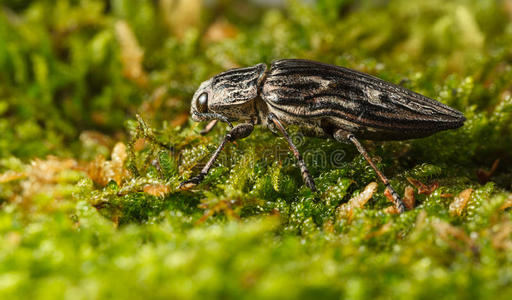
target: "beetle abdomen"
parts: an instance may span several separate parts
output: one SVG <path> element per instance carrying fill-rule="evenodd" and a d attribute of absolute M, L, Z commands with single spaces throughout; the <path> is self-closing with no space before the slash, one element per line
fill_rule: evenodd
<path fill-rule="evenodd" d="M 331 126 L 346 130 L 362 138 L 381 140 L 406 139 L 427 136 L 441 130 L 457 128 L 463 125 L 465 119 L 462 113 L 443 104 L 399 86 L 366 74 L 345 68 L 304 60 L 281 60 L 273 62 L 261 91 L 261 97 L 272 109 L 289 120 L 298 119 L 306 120 L 319 119 Z"/>

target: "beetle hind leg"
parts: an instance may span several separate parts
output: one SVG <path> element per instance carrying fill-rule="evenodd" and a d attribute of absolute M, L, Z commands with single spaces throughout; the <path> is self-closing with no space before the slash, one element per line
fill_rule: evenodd
<path fill-rule="evenodd" d="M 268 117 L 268 124 L 271 124 L 272 128 L 283 135 L 297 160 L 300 168 L 303 179 L 305 183 L 313 192 L 317 191 L 315 183 L 300 153 L 290 137 L 282 124 L 279 120 L 274 114 L 270 113 Z M 270 126 L 267 127 L 271 128 Z"/>
<path fill-rule="evenodd" d="M 354 135 L 343 130 L 339 130 L 334 134 L 334 138 L 338 141 L 342 141 L 343 142 L 348 140 L 354 144 L 359 152 L 362 154 L 365 159 L 375 171 L 380 179 L 384 184 L 390 193 L 393 199 L 395 206 L 399 213 L 404 213 L 405 207 L 398 193 L 394 190 L 386 176 L 379 170 L 371 158 L 368 153 L 362 145 Z"/>

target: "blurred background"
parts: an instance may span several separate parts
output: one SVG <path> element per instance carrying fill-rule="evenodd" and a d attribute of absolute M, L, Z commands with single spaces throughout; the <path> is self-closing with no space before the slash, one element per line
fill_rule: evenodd
<path fill-rule="evenodd" d="M 78 155 L 80 147 L 79 138 L 86 139 L 99 133 L 123 139 L 126 119 L 132 119 L 137 111 L 159 127 L 164 121 L 174 126 L 186 125 L 190 97 L 199 83 L 217 72 L 234 67 L 247 66 L 280 58 L 306 58 L 355 68 L 395 82 L 405 81 L 408 88 L 415 88 L 433 98 L 439 98 L 441 91 L 457 86 L 465 80 L 482 83 L 469 91 L 474 94 L 473 105 L 485 109 L 497 104 L 500 98 L 489 96 L 509 91 L 512 29 L 512 1 L 434 0 L 430 1 L 386 0 L 359 1 L 345 0 L 257 0 L 247 1 L 225 0 L 153 0 L 127 1 L 62 0 L 50 1 L 1 0 L 0 8 L 0 155 L 27 158 L 49 154 Z M 468 107 L 467 95 L 444 101 L 463 111 Z M 484 88 L 498 89 L 487 93 Z"/>

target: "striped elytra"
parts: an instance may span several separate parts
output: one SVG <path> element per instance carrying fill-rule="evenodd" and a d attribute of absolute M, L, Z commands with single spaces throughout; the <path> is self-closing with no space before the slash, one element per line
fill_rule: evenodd
<path fill-rule="evenodd" d="M 356 137 L 375 140 L 400 140 L 427 136 L 441 130 L 457 128 L 463 125 L 465 118 L 461 113 L 443 104 L 402 87 L 363 73 L 349 69 L 305 60 L 280 60 L 273 63 L 262 87 L 261 97 L 268 105 L 271 111 L 287 120 L 302 119 L 313 123 L 328 124 L 332 128 L 321 128 L 325 131 L 340 129 L 353 133 Z"/>

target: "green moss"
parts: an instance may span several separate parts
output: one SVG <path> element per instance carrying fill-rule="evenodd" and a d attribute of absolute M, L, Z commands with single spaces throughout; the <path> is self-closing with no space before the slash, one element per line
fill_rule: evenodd
<path fill-rule="evenodd" d="M 0 4 L 0 287 L 0 298 L 89 298 L 305 298 L 488 298 L 509 299 L 512 295 L 512 245 L 510 205 L 512 198 L 512 102 L 511 90 L 512 25 L 510 8 L 500 1 L 350 1 L 323 0 L 308 4 L 295 0 L 279 8 L 253 6 L 246 1 L 222 1 L 210 7 L 189 5 L 189 10 L 177 7 L 167 12 L 166 1 L 15 1 Z M 410 184 L 408 178 L 440 186 L 432 194 L 415 194 L 415 209 L 393 216 L 384 211 L 389 205 L 382 183 L 364 208 L 354 208 L 350 218 L 340 216 L 339 208 L 378 177 L 353 147 L 328 140 L 303 137 L 294 126 L 288 129 L 303 155 L 319 190 L 313 194 L 305 185 L 284 140 L 259 127 L 249 137 L 226 146 L 217 163 L 201 185 L 189 191 L 177 190 L 180 182 L 198 173 L 227 130 L 222 123 L 206 136 L 198 134 L 203 125 L 187 120 L 190 98 L 200 82 L 229 67 L 251 65 L 286 57 L 300 57 L 351 67 L 403 85 L 463 111 L 468 120 L 464 127 L 416 140 L 382 143 L 367 141 L 366 145 L 401 195 Z M 449 208 L 455 197 L 468 188 L 474 189 L 460 214 Z M 488 179 L 485 174 L 498 158 L 500 163 Z M 212 26 L 226 36 L 212 37 Z M 174 21 L 188 14 L 179 25 Z M 119 141 L 128 146 L 114 148 Z"/>

